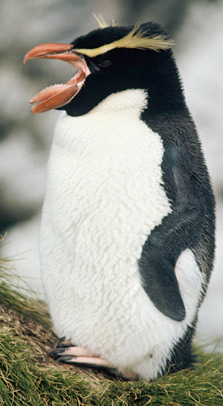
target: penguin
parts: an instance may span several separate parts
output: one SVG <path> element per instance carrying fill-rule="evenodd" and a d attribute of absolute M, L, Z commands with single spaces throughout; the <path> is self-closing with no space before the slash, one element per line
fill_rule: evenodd
<path fill-rule="evenodd" d="M 215 237 L 215 201 L 209 176 L 196 128 L 186 104 L 181 80 L 172 51 L 173 41 L 158 24 L 151 22 L 133 26 L 106 25 L 102 20 L 97 28 L 67 44 L 49 43 L 36 46 L 26 54 L 24 61 L 37 58 L 63 60 L 74 66 L 77 71 L 68 82 L 47 87 L 30 100 L 33 114 L 53 109 L 62 110 L 56 125 L 47 171 L 47 181 L 40 230 L 40 254 L 42 275 L 51 317 L 57 336 L 67 340 L 52 351 L 57 361 L 83 367 L 101 368 L 116 372 L 127 379 L 142 379 L 150 381 L 168 373 L 191 367 L 193 363 L 192 343 L 197 321 L 199 308 L 206 293 L 214 261 Z"/>

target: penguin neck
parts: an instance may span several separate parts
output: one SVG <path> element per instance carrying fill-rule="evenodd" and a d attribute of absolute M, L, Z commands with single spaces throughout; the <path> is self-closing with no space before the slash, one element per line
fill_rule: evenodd
<path fill-rule="evenodd" d="M 136 69 L 137 74 L 135 77 L 136 87 L 139 88 L 145 89 L 148 95 L 148 113 L 153 116 L 159 114 L 171 113 L 177 110 L 181 110 L 186 108 L 186 105 L 181 82 L 180 76 L 172 51 L 156 53 L 149 52 L 146 56 L 144 60 L 142 55 L 139 63 L 140 69 Z"/>
<path fill-rule="evenodd" d="M 88 115 L 98 113 L 106 114 L 106 112 L 110 114 L 112 113 L 125 114 L 125 112 L 130 112 L 134 115 L 140 116 L 141 113 L 147 109 L 148 103 L 148 94 L 145 90 L 141 89 L 128 89 L 119 92 L 113 93 L 108 96 L 103 100 L 89 112 L 87 113 Z"/>
<path fill-rule="evenodd" d="M 149 114 L 154 115 L 164 113 L 170 113 L 175 112 L 179 110 L 184 110 L 186 107 L 185 100 L 180 82 L 180 81 L 166 75 L 167 76 L 157 77 L 156 83 L 151 82 L 148 88 L 149 108 Z"/>

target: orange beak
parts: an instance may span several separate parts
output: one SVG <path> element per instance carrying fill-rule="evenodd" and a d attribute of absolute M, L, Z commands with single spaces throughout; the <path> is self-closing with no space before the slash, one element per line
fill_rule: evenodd
<path fill-rule="evenodd" d="M 38 113 L 43 112 L 66 105 L 79 93 L 84 83 L 86 78 L 91 73 L 85 61 L 81 56 L 76 53 L 72 52 L 73 46 L 68 44 L 47 43 L 47 44 L 38 45 L 29 51 L 24 58 L 24 63 L 30 59 L 56 59 L 68 62 L 78 69 L 78 71 L 66 84 L 57 84 L 46 88 L 40 92 L 30 100 L 30 104 L 37 103 L 32 108 L 32 113 Z"/>

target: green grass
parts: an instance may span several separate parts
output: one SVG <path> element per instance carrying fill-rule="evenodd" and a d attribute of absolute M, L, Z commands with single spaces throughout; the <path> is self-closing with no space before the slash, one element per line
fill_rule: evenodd
<path fill-rule="evenodd" d="M 0 303 L 24 315 L 32 318 L 47 326 L 51 325 L 46 307 L 42 302 L 37 299 L 35 300 L 31 299 L 27 294 L 25 287 L 19 289 L 18 291 L 19 279 L 21 279 L 17 276 L 15 271 L 14 271 L 10 260 L 2 259 L 0 256 Z"/>
<path fill-rule="evenodd" d="M 110 405 L 117 406 L 139 405 L 182 406 L 223 406 L 223 354 L 202 354 L 201 360 L 196 369 L 189 371 L 182 371 L 175 374 L 165 376 L 153 382 L 149 383 L 143 381 L 133 382 L 125 382 L 113 379 L 109 379 L 101 374 L 76 369 L 69 366 L 60 366 L 46 355 L 55 337 L 50 326 L 49 318 L 43 304 L 33 299 L 27 298 L 25 292 L 17 292 L 14 276 L 10 267 L 10 263 L 2 260 L 0 264 L 0 405 L 10 406 L 15 405 L 54 405 L 99 405 L 106 406 Z"/>

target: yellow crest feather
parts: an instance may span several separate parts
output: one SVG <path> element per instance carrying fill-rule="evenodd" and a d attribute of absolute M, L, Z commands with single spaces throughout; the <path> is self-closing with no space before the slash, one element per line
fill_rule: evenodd
<path fill-rule="evenodd" d="M 103 29 L 104 28 L 108 27 L 109 26 L 106 22 L 104 18 L 100 13 L 100 15 L 96 15 L 94 12 L 93 15 L 97 22 L 99 26 L 99 28 Z"/>
<path fill-rule="evenodd" d="M 97 22 L 99 26 L 99 28 L 103 29 L 104 28 L 108 27 L 109 26 L 102 15 L 101 14 L 97 15 L 94 12 L 93 15 Z M 112 22 L 111 24 L 113 27 L 116 26 L 115 20 L 113 19 L 112 18 Z"/>
<path fill-rule="evenodd" d="M 94 57 L 103 54 L 116 48 L 131 48 L 144 50 L 146 49 L 150 49 L 155 51 L 166 50 L 170 48 L 174 45 L 174 41 L 170 39 L 164 35 L 159 34 L 148 37 L 143 35 L 145 34 L 140 29 L 140 25 L 136 24 L 132 30 L 127 35 L 120 39 L 108 44 L 106 44 L 100 47 L 92 49 L 76 49 L 75 51 L 81 53 L 90 57 Z M 99 23 L 104 25 L 100 28 L 105 28 L 104 24 L 107 24 L 103 18 L 103 23 L 101 19 Z"/>

